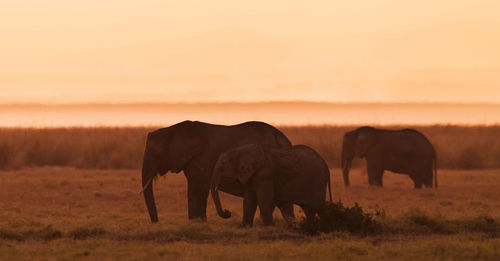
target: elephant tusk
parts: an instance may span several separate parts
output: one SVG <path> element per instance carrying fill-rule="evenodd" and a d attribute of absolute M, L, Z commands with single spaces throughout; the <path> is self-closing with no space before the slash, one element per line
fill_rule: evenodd
<path fill-rule="evenodd" d="M 152 177 L 150 180 L 149 178 L 149 181 L 143 186 L 143 190 L 139 192 L 139 194 L 143 193 L 146 189 L 151 183 L 153 179 Z"/>

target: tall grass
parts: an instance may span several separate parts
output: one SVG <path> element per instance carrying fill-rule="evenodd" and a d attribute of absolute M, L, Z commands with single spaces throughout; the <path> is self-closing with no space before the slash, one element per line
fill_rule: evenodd
<path fill-rule="evenodd" d="M 8 128 L 0 129 L 0 169 L 6 170 L 42 166 L 67 166 L 79 168 L 116 169 L 139 169 L 141 164 L 147 132 L 155 129 L 138 127 L 116 128 L 100 127 L 102 128 L 55 128 L 41 129 L 19 128 Z M 439 168 L 458 169 L 475 169 L 500 168 L 500 126 L 419 126 L 415 128 L 425 134 L 434 145 L 437 151 Z M 342 137 L 345 132 L 357 126 L 285 126 L 279 128 L 289 137 L 294 144 L 306 144 L 317 150 L 325 159 L 331 168 L 339 167 Z M 359 160 L 354 162 L 355 167 L 365 163 Z M 396 129 L 409 126 L 393 126 L 388 128 Z"/>

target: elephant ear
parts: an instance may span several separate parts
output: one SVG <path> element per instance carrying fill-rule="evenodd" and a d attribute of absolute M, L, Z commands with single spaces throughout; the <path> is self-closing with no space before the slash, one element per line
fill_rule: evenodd
<path fill-rule="evenodd" d="M 177 172 L 181 171 L 189 161 L 194 157 L 202 152 L 204 148 L 206 143 L 205 138 L 194 122 L 185 122 L 185 124 L 179 125 L 174 129 L 166 145 L 168 151 L 167 155 L 168 167 L 171 171 Z"/>
<path fill-rule="evenodd" d="M 358 130 L 355 147 L 355 153 L 357 157 L 364 157 L 368 151 L 371 146 L 376 142 L 376 134 L 374 130 L 370 128 L 362 128 Z"/>
<path fill-rule="evenodd" d="M 257 146 L 252 146 L 245 149 L 241 150 L 237 152 L 236 167 L 237 174 L 238 180 L 241 184 L 247 184 L 252 177 L 258 173 L 258 172 L 264 165 L 266 160 L 266 156 L 263 149 Z"/>

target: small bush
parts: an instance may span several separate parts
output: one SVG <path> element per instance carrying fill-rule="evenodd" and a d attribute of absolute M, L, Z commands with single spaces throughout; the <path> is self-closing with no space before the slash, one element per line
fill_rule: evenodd
<path fill-rule="evenodd" d="M 69 233 L 69 236 L 73 237 L 73 239 L 78 240 L 83 240 L 89 238 L 94 238 L 101 235 L 105 234 L 107 232 L 102 228 L 87 228 L 79 227 Z"/>
<path fill-rule="evenodd" d="M 62 232 L 58 230 L 53 228 L 52 225 L 49 225 L 40 229 L 24 231 L 19 232 L 1 229 L 0 232 L 0 239 L 12 240 L 23 241 L 28 239 L 45 240 L 52 240 L 62 238 L 63 234 Z"/>
<path fill-rule="evenodd" d="M 465 222 L 465 229 L 469 231 L 474 231 L 479 232 L 488 233 L 496 235 L 499 233 L 500 229 L 500 223 L 496 220 L 486 215 L 479 215 Z"/>
<path fill-rule="evenodd" d="M 30 234 L 32 238 L 36 239 L 49 240 L 57 239 L 62 237 L 62 232 L 53 228 L 51 225 L 49 225 L 44 228 L 39 230 L 33 231 L 31 231 L 27 234 Z"/>
<path fill-rule="evenodd" d="M 413 226 L 419 231 L 421 227 L 434 233 L 451 233 L 453 229 L 452 228 L 452 224 L 449 220 L 445 220 L 438 216 L 431 217 L 416 207 L 415 209 L 412 209 L 403 215 L 402 220 L 403 218 L 403 223 L 406 228 L 411 230 Z"/>
<path fill-rule="evenodd" d="M 500 233 L 500 223 L 495 219 L 486 215 L 480 215 L 466 219 L 448 219 L 440 215 L 430 215 L 417 208 L 413 208 L 399 217 L 395 218 L 388 217 L 381 220 L 379 220 L 383 229 L 384 233 L 397 234 L 451 234 L 463 232 L 480 233 L 485 233 L 495 237 Z"/>
<path fill-rule="evenodd" d="M 2 229 L 0 229 L 0 239 L 9 240 L 14 240 L 21 241 L 24 239 L 22 234 L 13 231 Z"/>
<path fill-rule="evenodd" d="M 373 234 L 378 231 L 379 225 L 372 214 L 364 212 L 361 206 L 356 203 L 353 207 L 345 207 L 341 201 L 337 202 L 330 202 L 326 203 L 318 218 L 317 216 L 311 220 L 303 219 L 299 224 L 299 228 L 303 233 L 312 235 L 321 232 L 325 233 L 337 231 L 346 231 L 354 234 L 363 235 Z"/>

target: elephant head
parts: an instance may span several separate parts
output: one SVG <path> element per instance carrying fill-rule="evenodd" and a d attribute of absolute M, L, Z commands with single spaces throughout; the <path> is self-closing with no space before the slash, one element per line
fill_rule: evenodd
<path fill-rule="evenodd" d="M 191 122 L 186 121 L 178 124 L 149 133 L 147 138 L 142 169 L 142 182 L 145 201 L 150 215 L 151 221 L 154 223 L 158 221 L 157 213 L 153 191 L 153 179 L 159 174 L 164 175 L 169 171 L 177 173 L 184 170 L 189 161 L 202 152 L 204 143 L 202 135 Z"/>
<path fill-rule="evenodd" d="M 211 184 L 211 192 L 218 215 L 223 218 L 228 218 L 231 216 L 231 212 L 225 209 L 223 210 L 218 193 L 218 189 L 222 178 L 235 180 L 245 187 L 253 177 L 257 175 L 264 166 L 266 162 L 266 155 L 262 147 L 253 144 L 251 145 L 247 145 L 230 150 L 222 154 L 219 157 L 216 163 L 212 177 Z M 270 175 L 270 172 L 264 172 Z"/>
<path fill-rule="evenodd" d="M 377 137 L 375 128 L 370 127 L 362 127 L 355 130 L 345 133 L 343 139 L 341 161 L 341 166 L 342 164 L 344 182 L 346 186 L 350 186 L 349 177 L 349 172 L 351 167 L 352 161 L 355 156 L 361 158 L 365 157 L 367 153 L 370 148 L 376 141 Z"/>

